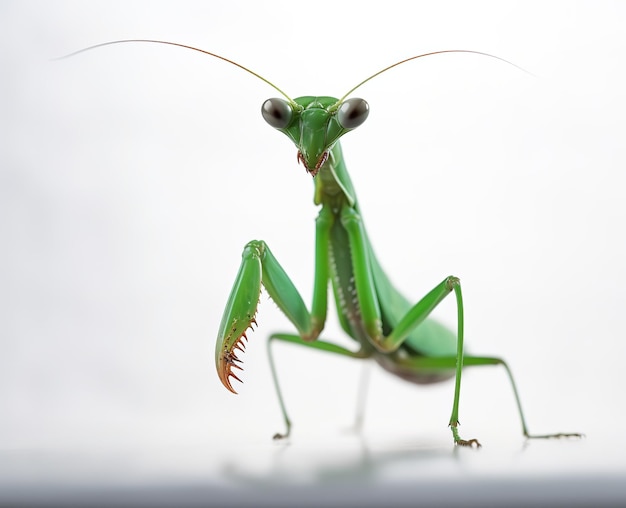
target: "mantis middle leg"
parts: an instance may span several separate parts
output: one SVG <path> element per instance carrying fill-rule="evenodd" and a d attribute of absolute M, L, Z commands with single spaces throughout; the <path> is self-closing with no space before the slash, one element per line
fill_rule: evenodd
<path fill-rule="evenodd" d="M 272 334 L 269 338 L 267 344 L 269 360 L 275 389 L 285 424 L 286 432 L 282 434 L 277 432 L 272 438 L 279 439 L 287 438 L 290 434 L 292 424 L 287 412 L 282 393 L 279 385 L 276 368 L 271 347 L 273 340 L 277 340 L 292 343 L 311 348 L 345 356 L 362 359 L 371 356 L 368 352 L 361 350 L 354 352 L 343 347 L 329 342 L 320 340 L 312 341 L 304 341 L 301 337 L 291 334 Z"/>
<path fill-rule="evenodd" d="M 387 336 L 383 336 L 381 312 L 371 260 L 369 258 L 371 250 L 360 215 L 354 208 L 346 206 L 342 210 L 341 221 L 348 235 L 353 265 L 357 296 L 364 326 L 370 340 L 382 355 L 394 352 L 406 341 L 409 336 L 452 291 L 454 291 L 457 305 L 457 339 L 455 363 L 455 388 L 452 412 L 449 423 L 456 444 L 467 446 L 480 445 L 476 439 L 464 440 L 460 438 L 457 428 L 459 424 L 458 418 L 463 358 L 463 342 L 464 320 L 462 293 L 459 278 L 451 276 L 446 278 L 405 313 Z"/>

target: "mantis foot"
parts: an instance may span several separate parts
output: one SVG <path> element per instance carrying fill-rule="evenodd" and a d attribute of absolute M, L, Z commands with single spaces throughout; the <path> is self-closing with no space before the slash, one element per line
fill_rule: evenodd
<path fill-rule="evenodd" d="M 461 446 L 473 447 L 475 444 L 476 448 L 480 448 L 482 446 L 477 439 L 473 439 L 467 440 L 459 439 L 455 441 L 455 444 Z"/>
<path fill-rule="evenodd" d="M 278 432 L 273 435 L 273 440 L 276 441 L 286 440 L 290 435 L 291 429 L 291 423 L 290 421 L 287 417 L 285 422 L 286 426 L 286 430 L 283 434 Z"/>
<path fill-rule="evenodd" d="M 470 448 L 474 446 L 474 444 L 477 449 L 481 447 L 481 445 L 477 439 L 464 440 L 460 438 L 457 428 L 459 424 L 458 420 L 453 420 L 449 425 L 453 435 L 455 445 L 470 447 Z"/>

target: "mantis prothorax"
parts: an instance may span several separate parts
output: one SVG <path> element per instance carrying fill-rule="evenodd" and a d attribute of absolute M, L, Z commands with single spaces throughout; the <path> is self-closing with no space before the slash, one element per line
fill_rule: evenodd
<path fill-rule="evenodd" d="M 215 359 L 218 376 L 225 387 L 233 393 L 232 379 L 241 381 L 236 371 L 242 370 L 239 354 L 244 351 L 247 331 L 256 323 L 257 307 L 262 286 L 293 325 L 297 334 L 274 333 L 268 339 L 268 349 L 273 379 L 286 428 L 286 432 L 273 436 L 279 440 L 290 435 L 291 425 L 278 381 L 270 345 L 276 340 L 358 359 L 372 358 L 387 371 L 412 383 L 427 384 L 455 378 L 453 405 L 449 423 L 455 444 L 480 447 L 476 439 L 463 440 L 458 434 L 461 379 L 463 366 L 503 365 L 510 381 L 520 417 L 523 435 L 528 438 L 581 436 L 575 433 L 531 435 L 526 424 L 517 388 L 508 365 L 498 357 L 465 355 L 463 348 L 463 305 L 460 281 L 456 276 L 447 276 L 416 304 L 411 303 L 395 289 L 378 261 L 362 220 L 355 192 L 342 154 L 339 138 L 361 125 L 368 118 L 369 106 L 364 99 L 348 97 L 362 85 L 382 73 L 401 64 L 431 55 L 447 53 L 469 53 L 487 56 L 517 66 L 499 57 L 482 52 L 465 50 L 446 50 L 417 55 L 395 63 L 363 80 L 340 98 L 306 96 L 292 99 L 274 84 L 246 67 L 216 54 L 183 44 L 150 40 L 124 40 L 98 44 L 72 54 L 112 44 L 132 42 L 148 42 L 172 45 L 201 52 L 232 64 L 262 80 L 284 97 L 267 99 L 261 107 L 262 116 L 270 126 L 285 134 L 297 147 L 297 159 L 314 179 L 314 203 L 320 207 L 315 227 L 315 261 L 312 305 L 309 311 L 299 292 L 264 241 L 251 241 L 244 247 L 241 264 L 223 314 L 217 338 Z M 356 343 L 355 351 L 319 338 L 326 321 L 330 280 L 341 327 Z M 457 310 L 457 330 L 452 331 L 428 316 L 450 293 L 454 293 Z"/>

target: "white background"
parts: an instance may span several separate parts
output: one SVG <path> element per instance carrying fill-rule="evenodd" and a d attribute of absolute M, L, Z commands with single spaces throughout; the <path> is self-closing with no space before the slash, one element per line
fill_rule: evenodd
<path fill-rule="evenodd" d="M 374 79 L 354 94 L 369 100 L 371 112 L 367 123 L 343 139 L 344 153 L 376 251 L 397 287 L 415 301 L 450 273 L 461 277 L 465 299 L 467 348 L 474 353 L 506 357 L 518 382 L 531 432 L 581 431 L 587 440 L 537 444 L 551 460 L 519 458 L 523 445 L 511 391 L 501 368 L 468 370 L 464 380 L 461 409 L 462 435 L 481 439 L 492 469 L 469 459 L 469 472 L 562 471 L 595 474 L 626 471 L 620 425 L 626 415 L 623 407 L 625 226 L 624 183 L 626 7 L 622 2 L 314 2 L 1 2 L 0 18 L 0 450 L 108 451 L 127 448 L 211 450 L 202 463 L 216 478 L 226 462 L 262 475 L 276 450 L 269 437 L 283 427 L 270 376 L 265 346 L 269 331 L 291 331 L 289 323 L 264 295 L 258 316 L 259 329 L 250 338 L 239 396 L 230 395 L 220 384 L 214 369 L 214 340 L 245 242 L 265 239 L 309 303 L 312 288 L 314 216 L 311 179 L 296 162 L 296 147 L 262 121 L 259 105 L 276 91 L 238 68 L 191 51 L 159 45 L 131 44 L 101 48 L 60 62 L 49 59 L 101 42 L 127 38 L 163 39 L 197 46 L 251 67 L 291 95 L 341 95 L 365 77 L 394 62 L 416 54 L 443 49 L 470 49 L 496 54 L 528 70 L 532 75 L 493 59 L 471 55 L 442 55 L 406 64 Z M 353 420 L 360 371 L 358 362 L 279 344 L 275 352 L 295 430 L 289 452 L 308 451 L 334 466 L 334 449 L 359 450 L 359 441 L 341 433 Z M 420 389 L 373 369 L 364 438 L 370 450 L 434 449 L 446 456 L 452 441 L 446 426 L 452 402 L 452 384 Z M 436 314 L 454 327 L 455 307 L 451 298 Z M 332 306 L 325 336 L 342 340 Z M 232 457 L 249 454 L 244 466 Z"/>

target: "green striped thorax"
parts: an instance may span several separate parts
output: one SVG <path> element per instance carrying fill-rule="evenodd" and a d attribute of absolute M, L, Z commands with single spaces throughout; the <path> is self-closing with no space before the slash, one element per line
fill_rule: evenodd
<path fill-rule="evenodd" d="M 294 143 L 298 150 L 298 161 L 304 165 L 308 173 L 315 177 L 328 158 L 331 148 L 341 136 L 362 124 L 366 119 L 369 113 L 368 103 L 363 99 L 353 98 L 341 102 L 331 97 L 318 97 L 306 96 L 297 98 L 291 102 L 280 98 L 272 98 L 265 101 L 262 106 L 262 115 L 268 124 L 287 135 Z"/>

